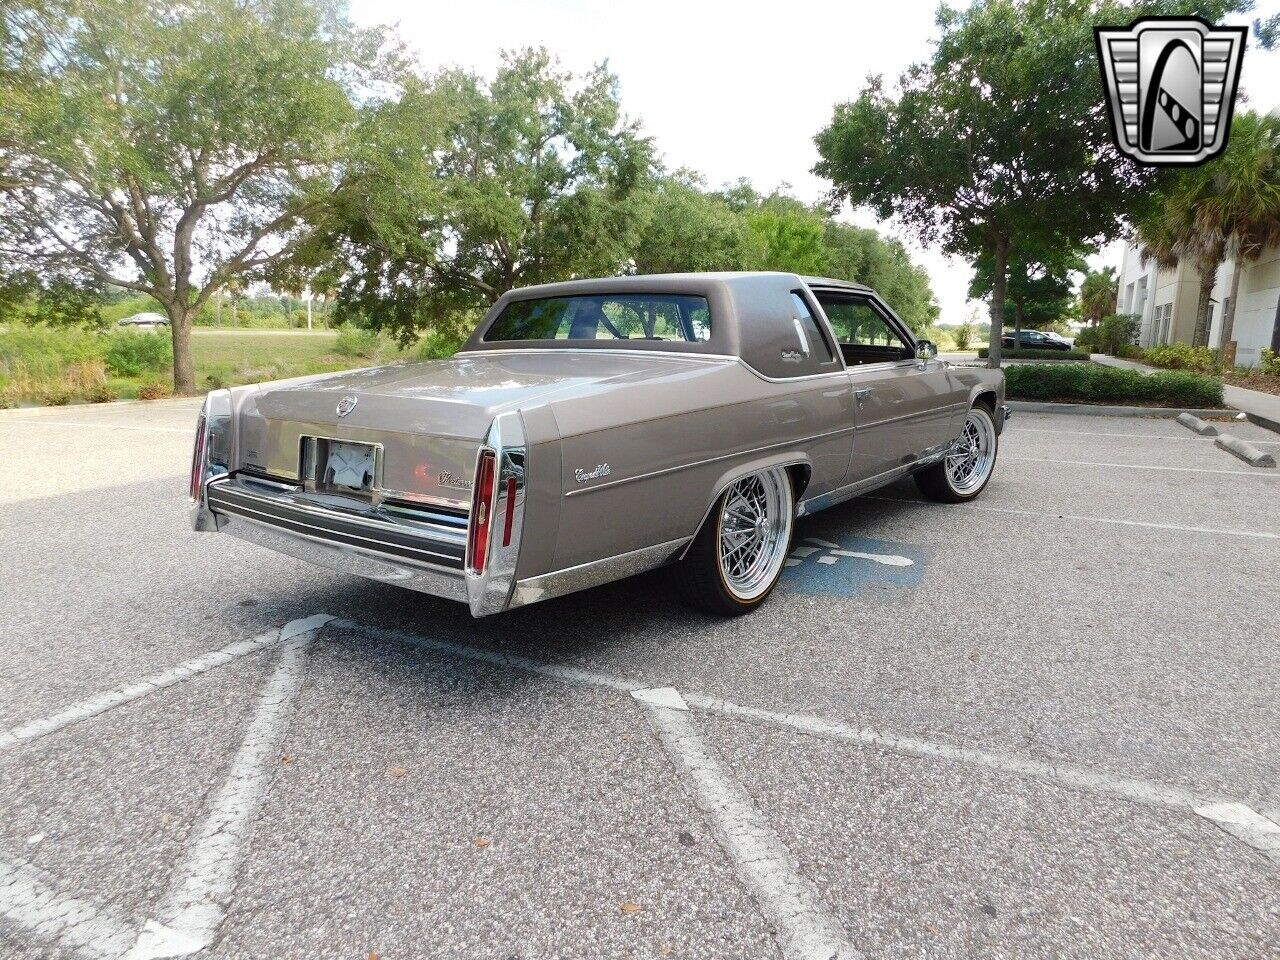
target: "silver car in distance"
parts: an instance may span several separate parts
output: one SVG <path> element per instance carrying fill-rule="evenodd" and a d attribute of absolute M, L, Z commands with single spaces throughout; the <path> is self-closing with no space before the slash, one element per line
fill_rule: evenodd
<path fill-rule="evenodd" d="M 941 363 L 933 343 L 919 341 L 873 290 L 847 282 L 763 272 L 662 275 L 576 281 L 514 290 L 500 297 L 459 353 L 447 360 L 381 367 L 211 392 L 199 417 L 190 484 L 194 528 L 227 533 L 338 570 L 468 603 L 473 616 L 489 615 L 673 563 L 688 599 L 725 616 L 748 612 L 767 599 L 785 565 L 795 520 L 910 474 L 931 498 L 958 503 L 978 497 L 992 474 L 1007 413 L 1002 372 Z"/>

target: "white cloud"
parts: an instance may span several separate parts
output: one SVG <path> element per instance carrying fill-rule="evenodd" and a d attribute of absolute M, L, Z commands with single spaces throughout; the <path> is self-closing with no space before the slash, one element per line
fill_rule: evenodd
<path fill-rule="evenodd" d="M 624 109 L 654 136 L 668 166 L 698 169 L 713 185 L 744 177 L 766 190 L 785 182 L 804 200 L 817 200 L 829 185 L 809 172 L 817 159 L 812 137 L 830 120 L 834 104 L 857 97 L 868 74 L 881 73 L 892 79 L 910 64 L 928 58 L 935 33 L 936 0 L 898 0 L 892 3 L 797 1 L 784 4 L 686 0 L 652 0 L 643 4 L 561 0 L 474 0 L 468 3 L 410 2 L 406 0 L 365 0 L 352 6 L 358 22 L 399 24 L 401 34 L 429 69 L 454 64 L 491 75 L 500 50 L 543 45 L 578 72 L 605 58 L 619 78 Z M 970 270 L 966 263 L 920 247 L 887 224 L 879 228 L 904 240 L 929 273 L 946 323 L 964 319 Z M 1242 83 L 1253 93 L 1253 107 L 1270 110 L 1280 98 L 1280 55 L 1248 50 Z M 861 212 L 852 219 L 871 226 L 874 218 Z"/>

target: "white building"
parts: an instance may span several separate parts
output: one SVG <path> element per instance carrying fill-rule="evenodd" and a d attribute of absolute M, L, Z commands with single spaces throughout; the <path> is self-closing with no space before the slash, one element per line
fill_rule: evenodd
<path fill-rule="evenodd" d="M 1126 244 L 1120 269 L 1117 313 L 1138 315 L 1141 319 L 1139 342 L 1141 346 L 1192 342 L 1199 291 L 1199 272 L 1191 264 L 1183 263 L 1173 270 L 1160 269 L 1154 262 L 1143 265 L 1140 248 Z M 1267 249 L 1257 261 L 1245 264 L 1241 279 L 1232 337 L 1237 342 L 1237 363 L 1246 366 L 1257 365 L 1263 348 L 1280 351 L 1280 246 Z M 1228 260 L 1219 268 L 1211 300 L 1209 346 L 1221 347 L 1222 322 L 1231 286 L 1235 262 Z"/>

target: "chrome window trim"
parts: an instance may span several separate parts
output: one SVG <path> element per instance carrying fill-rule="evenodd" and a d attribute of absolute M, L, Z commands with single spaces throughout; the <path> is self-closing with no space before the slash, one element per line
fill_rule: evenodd
<path fill-rule="evenodd" d="M 475 349 L 460 351 L 453 356 L 467 356 L 543 354 L 548 352 L 563 353 L 621 355 L 632 357 L 638 356 L 695 361 L 715 360 L 722 361 L 731 361 L 740 359 L 734 354 L 700 353 L 686 351 L 676 351 L 668 352 L 656 349 L 596 348 L 561 347 L 545 347 Z"/>
<path fill-rule="evenodd" d="M 772 383 L 791 384 L 827 378 L 843 378 L 848 370 L 843 369 L 824 371 L 817 373 L 783 377 L 775 377 L 762 373 L 743 358 L 736 358 L 738 363 L 761 380 Z"/>

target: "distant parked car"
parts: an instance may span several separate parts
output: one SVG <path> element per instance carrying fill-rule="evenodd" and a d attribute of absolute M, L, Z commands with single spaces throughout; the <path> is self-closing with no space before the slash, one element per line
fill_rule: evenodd
<path fill-rule="evenodd" d="M 167 330 L 169 325 L 169 319 L 163 315 L 152 312 L 143 312 L 129 316 L 118 321 L 118 327 L 142 331 L 154 331 Z"/>
<path fill-rule="evenodd" d="M 1061 350 L 1065 351 L 1073 348 L 1071 342 L 1054 334 L 1032 330 L 1022 330 L 1020 334 L 1017 349 Z M 1001 346 L 1007 348 L 1015 348 L 1015 334 L 1008 333 L 1001 336 Z"/>

